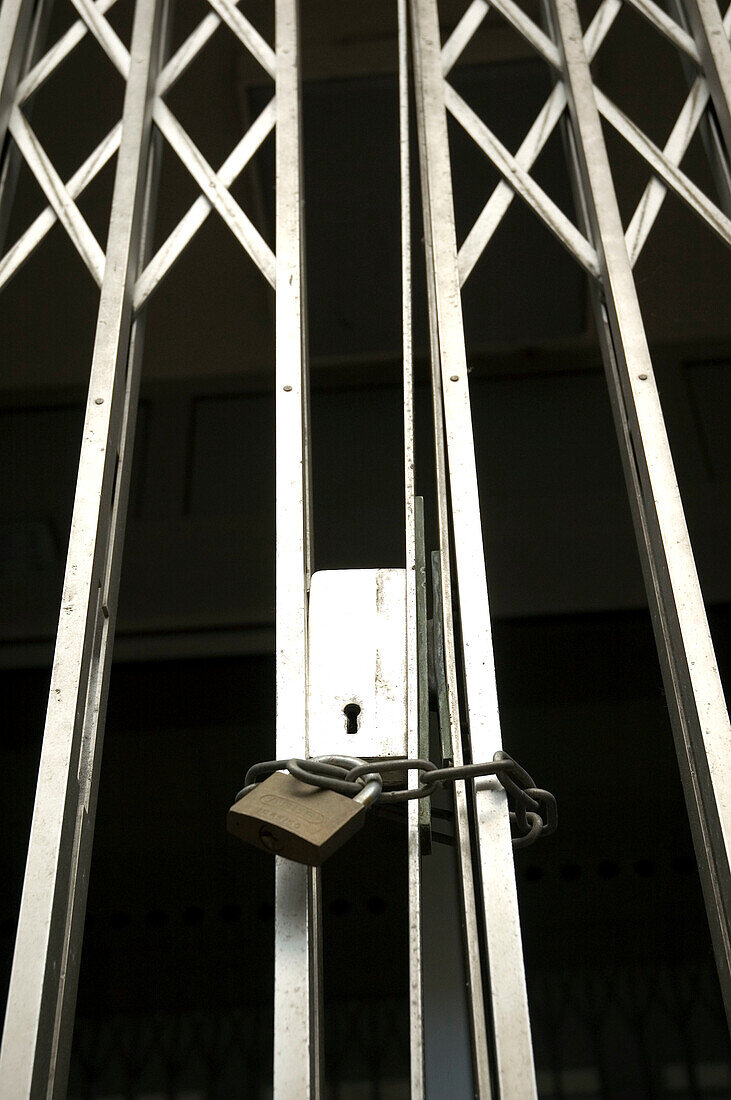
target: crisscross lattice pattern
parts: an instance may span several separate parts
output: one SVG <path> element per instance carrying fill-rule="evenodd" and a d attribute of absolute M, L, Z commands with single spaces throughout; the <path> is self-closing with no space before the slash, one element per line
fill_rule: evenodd
<path fill-rule="evenodd" d="M 445 102 L 448 110 L 492 162 L 503 178 L 493 192 L 459 250 L 460 281 L 464 284 L 504 217 L 515 195 L 519 195 L 590 275 L 598 278 L 599 266 L 595 248 L 531 177 L 530 171 L 568 106 L 559 50 L 549 37 L 513 0 L 496 0 L 491 4 L 555 71 L 557 82 L 515 154 L 511 154 L 465 100 L 446 81 Z M 653 172 L 626 230 L 625 238 L 632 265 L 636 262 L 659 214 L 668 190 L 672 190 L 724 243 L 731 245 L 731 219 L 680 169 L 681 162 L 704 115 L 709 109 L 709 88 L 701 72 L 695 78 L 663 149 L 659 148 L 611 99 L 595 86 L 596 103 L 602 116 L 632 147 Z M 688 32 L 652 0 L 624 0 L 695 65 L 701 64 L 695 42 Z M 445 79 L 481 25 L 490 7 L 486 0 L 473 0 L 442 49 L 442 66 Z M 584 34 L 584 46 L 589 62 L 595 58 L 623 6 L 623 0 L 603 0 Z M 724 18 L 725 32 L 731 36 L 731 5 Z"/>
<path fill-rule="evenodd" d="M 214 208 L 272 286 L 275 280 L 275 256 L 229 190 L 276 124 L 276 96 L 261 112 L 217 171 L 211 166 L 165 102 L 165 98 L 221 25 L 225 24 L 266 73 L 274 79 L 276 75 L 276 59 L 273 51 L 232 0 L 210 0 L 211 9 L 163 67 L 156 81 L 152 110 L 153 121 L 202 192 L 138 277 L 134 299 L 135 311 L 144 305 Z M 48 204 L 0 260 L 0 289 L 12 278 L 57 221 L 61 223 L 98 286 L 102 283 L 105 261 L 103 250 L 77 206 L 76 201 L 119 149 L 122 130 L 120 119 L 65 183 L 60 177 L 22 109 L 90 33 L 126 82 L 130 64 L 129 52 L 106 17 L 116 0 L 71 0 L 80 17 L 34 65 L 19 83 L 8 127 L 21 154 L 47 198 Z"/>

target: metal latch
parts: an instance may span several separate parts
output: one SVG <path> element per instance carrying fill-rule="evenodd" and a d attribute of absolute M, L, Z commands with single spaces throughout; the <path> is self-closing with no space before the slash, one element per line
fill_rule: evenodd
<path fill-rule="evenodd" d="M 408 756 L 407 725 L 406 580 L 404 568 L 320 570 L 312 576 L 309 606 L 308 666 L 308 756 L 347 755 L 370 760 Z"/>

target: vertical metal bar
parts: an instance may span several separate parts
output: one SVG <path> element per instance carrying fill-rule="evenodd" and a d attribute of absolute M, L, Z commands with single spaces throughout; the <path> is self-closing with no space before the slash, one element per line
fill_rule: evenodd
<path fill-rule="evenodd" d="M 63 1097 L 65 1093 L 103 735 L 104 714 L 115 619 L 119 560 L 123 534 L 140 360 L 138 346 L 130 356 L 132 296 L 145 226 L 145 206 L 150 197 L 148 167 L 153 81 L 159 64 L 163 5 L 154 0 L 138 0 L 132 39 L 131 70 L 125 96 L 122 139 L 118 158 L 82 445 L 57 640 L 0 1061 L 0 1095 L 11 1097 Z"/>
<path fill-rule="evenodd" d="M 94 640 L 85 715 L 85 736 L 88 740 L 86 777 L 88 805 L 77 819 L 77 833 L 74 843 L 76 866 L 89 869 L 92 855 L 93 830 L 99 786 L 102 754 L 99 729 L 103 730 L 112 664 L 112 652 L 132 467 L 146 321 L 146 309 L 135 318 L 131 328 L 122 412 L 117 473 L 111 511 L 110 538 L 100 592 L 101 614 Z M 83 872 L 77 881 L 63 966 L 64 978 L 59 1009 L 63 1022 L 57 1029 L 52 1068 L 55 1085 L 54 1097 L 64 1097 L 69 1065 L 78 976 L 78 963 L 69 969 L 68 955 L 79 956 L 82 947 L 88 872 Z M 149 257 L 152 245 L 155 206 L 161 161 L 162 143 L 160 132 L 153 132 L 150 145 L 140 238 L 140 259 L 137 266 L 138 274 Z M 162 64 L 169 6 L 164 2 L 158 66 Z M 60 1042 L 67 1028 L 68 1038 Z"/>
<path fill-rule="evenodd" d="M 422 195 L 430 225 L 430 258 L 432 270 L 451 499 L 451 511 L 462 633 L 469 743 L 475 759 L 489 759 L 501 746 L 492 643 L 462 318 L 451 175 L 441 63 L 438 14 L 435 0 L 413 0 L 415 65 L 424 129 L 423 153 L 426 166 Z M 501 1095 L 513 1098 L 536 1097 L 536 1089 L 513 860 L 505 793 L 492 779 L 474 784 L 479 856 L 484 888 L 482 892 L 495 1048 L 495 1075 Z"/>
<path fill-rule="evenodd" d="M 304 756 L 307 752 L 307 594 L 311 565 L 309 482 L 308 380 L 306 359 L 303 271 L 301 120 L 298 15 L 298 0 L 276 0 L 276 373 L 276 535 L 277 755 Z M 277 1100 L 316 1100 L 320 1097 L 321 993 L 320 985 L 321 951 L 319 872 L 277 857 L 275 875 L 275 892 L 274 1095 Z"/>
<path fill-rule="evenodd" d="M 407 737 L 408 755 L 414 759 L 420 756 L 420 727 L 421 707 L 419 677 L 419 643 L 418 634 L 416 514 L 412 297 L 409 97 L 408 14 L 406 0 L 397 0 L 398 32 L 400 200 L 402 287 L 402 350 L 403 358 L 406 578 L 407 706 Z M 422 880 L 419 800 L 408 802 L 407 832 L 409 939 L 410 1036 L 410 1094 L 413 1100 L 422 1100 L 424 1093 L 424 1040 L 422 930 Z"/>
<path fill-rule="evenodd" d="M 454 764 L 460 767 L 464 762 L 459 704 L 453 613 L 451 556 L 447 475 L 444 432 L 444 416 L 441 389 L 441 366 L 439 352 L 433 265 L 429 261 L 432 251 L 431 221 L 423 198 L 423 218 L 429 315 L 431 382 L 434 430 L 436 489 L 440 553 L 439 553 L 447 699 Z M 455 826 L 460 872 L 460 879 L 471 1047 L 475 1093 L 478 1100 L 491 1100 L 490 1070 L 472 849 L 466 784 L 456 783 L 454 790 Z M 423 101 L 417 93 L 416 106 L 422 196 L 427 194 L 426 154 Z M 414 72 L 417 89 L 421 87 L 420 54 L 414 49 Z"/>
<path fill-rule="evenodd" d="M 571 144 L 584 215 L 590 226 L 602 264 L 603 299 L 595 297 L 607 376 L 666 690 L 690 821 L 727 1013 L 731 1016 L 731 967 L 729 845 L 731 834 L 731 731 L 687 529 L 626 246 L 587 58 L 582 43 L 579 19 L 574 0 L 551 0 L 551 13 L 560 48 L 572 119 Z"/>
<path fill-rule="evenodd" d="M 431 219 L 427 210 L 428 180 L 426 164 L 427 159 L 423 96 L 416 94 L 416 110 L 419 138 L 420 163 L 428 302 L 429 310 L 431 382 L 434 428 L 435 464 L 440 552 L 441 587 L 447 697 L 454 763 L 458 767 L 465 763 L 462 741 L 453 611 L 449 498 L 445 445 L 441 366 L 438 333 L 434 266 L 429 259 L 433 254 Z M 458 782 L 454 789 L 455 825 L 460 873 L 466 973 L 474 1087 L 477 1100 L 490 1100 L 492 1092 L 483 982 L 474 862 L 466 785 Z M 417 88 L 422 89 L 420 53 L 414 49 L 414 69 Z"/>
<path fill-rule="evenodd" d="M 684 0 L 684 5 L 696 43 L 722 135 L 726 146 L 727 157 L 731 157 L 731 47 L 723 26 L 720 9 L 716 0 Z"/>

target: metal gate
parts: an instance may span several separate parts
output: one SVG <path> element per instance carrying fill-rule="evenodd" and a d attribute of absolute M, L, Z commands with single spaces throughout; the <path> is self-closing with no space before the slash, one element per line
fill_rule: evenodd
<path fill-rule="evenodd" d="M 721 985 L 731 1013 L 731 882 L 731 734 L 633 278 L 633 268 L 670 191 L 720 239 L 731 246 L 731 7 L 723 17 L 715 0 L 671 0 L 669 11 L 654 0 L 601 0 L 583 26 L 577 0 L 547 0 L 540 13 L 515 0 L 473 0 L 443 43 L 436 0 L 398 0 L 406 566 L 407 742 L 410 757 L 420 756 L 419 523 L 414 457 L 411 149 L 417 146 L 426 261 L 446 701 L 454 764 L 491 759 L 501 743 L 461 302 L 461 290 L 516 197 L 529 207 L 587 273 Z M 0 232 L 4 232 L 22 159 L 44 191 L 48 206 L 0 259 L 0 288 L 8 282 L 58 221 L 99 287 L 99 306 L 63 595 L 0 1064 L 1 1096 L 63 1096 L 66 1087 L 133 446 L 147 302 L 211 212 L 222 218 L 276 295 L 276 525 L 277 757 L 307 756 L 308 599 L 312 572 L 308 387 L 304 277 L 300 44 L 297 0 L 275 0 L 276 43 L 267 44 L 235 0 L 208 0 L 209 11 L 172 57 L 167 52 L 168 0 L 137 0 L 129 52 L 106 17 L 114 0 L 72 0 L 79 17 L 50 49 L 44 44 L 51 0 L 4 0 L 0 14 L 0 122 L 4 139 L 0 185 Z M 534 1097 L 536 1087 L 506 795 L 495 778 L 456 783 L 455 804 L 476 1092 L 482 1097 Z M 319 872 L 277 858 L 276 880 L 274 1093 L 278 1100 L 321 1095 L 321 920 Z M 273 96 L 220 167 L 210 165 L 166 104 L 166 95 L 223 22 L 273 81 Z M 554 87 L 518 149 L 511 153 L 449 83 L 450 72 L 491 9 L 509 24 L 551 69 Z M 28 114 L 33 96 L 87 35 L 93 35 L 125 83 L 123 116 L 69 179 L 63 180 L 32 129 Z M 677 49 L 688 66 L 688 95 L 662 150 L 593 82 L 591 64 L 625 3 Z M 411 1096 L 424 1096 L 420 811 L 414 800 L 408 814 Z M 447 114 L 465 130 L 502 177 L 460 248 L 457 244 Z M 231 193 L 231 186 L 273 128 L 276 133 L 276 248 L 272 251 Z M 162 144 L 168 144 L 201 192 L 156 253 L 151 242 Z M 647 166 L 649 182 L 626 229 L 621 222 L 604 133 L 615 130 Z M 579 224 L 572 221 L 535 181 L 530 171 L 555 128 L 562 126 Z M 113 157 L 117 157 L 107 249 L 103 251 L 77 206 L 78 197 Z M 680 167 L 697 130 L 703 135 L 720 196 L 715 202 Z M 413 107 L 417 141 L 409 135 Z"/>

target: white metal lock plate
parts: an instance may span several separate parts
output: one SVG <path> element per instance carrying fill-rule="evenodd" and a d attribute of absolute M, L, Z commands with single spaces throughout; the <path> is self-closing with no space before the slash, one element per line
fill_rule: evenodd
<path fill-rule="evenodd" d="M 313 575 L 310 588 L 308 654 L 309 664 L 308 704 L 308 756 L 339 754 L 371 759 L 407 756 L 406 590 L 406 578 L 404 569 L 321 570 Z"/>

